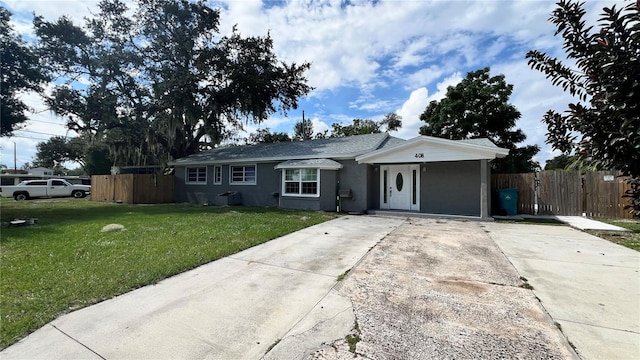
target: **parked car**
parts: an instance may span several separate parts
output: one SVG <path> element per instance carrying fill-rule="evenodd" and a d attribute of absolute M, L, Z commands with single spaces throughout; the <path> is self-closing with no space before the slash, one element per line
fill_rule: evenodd
<path fill-rule="evenodd" d="M 27 200 L 32 198 L 51 197 L 67 197 L 82 198 L 90 194 L 91 186 L 85 185 L 80 185 L 72 184 L 65 180 L 61 179 L 50 179 L 46 180 L 34 180 L 24 181 L 15 186 L 4 186 L 0 187 L 0 196 L 5 197 L 12 197 L 18 201 Z"/>

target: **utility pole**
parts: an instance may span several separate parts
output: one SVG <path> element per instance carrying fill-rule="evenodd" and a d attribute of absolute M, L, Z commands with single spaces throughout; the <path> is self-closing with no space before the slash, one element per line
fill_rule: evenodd
<path fill-rule="evenodd" d="M 17 172 L 17 162 L 16 158 L 17 160 L 16 151 L 16 142 L 13 142 L 14 146 L 14 173 Z"/>

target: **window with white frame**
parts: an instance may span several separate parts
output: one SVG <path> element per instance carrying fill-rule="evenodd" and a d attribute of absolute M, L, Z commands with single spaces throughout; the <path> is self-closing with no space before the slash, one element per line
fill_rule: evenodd
<path fill-rule="evenodd" d="M 319 169 L 308 168 L 310 169 L 284 169 L 283 194 L 291 196 L 319 196 L 320 182 Z"/>
<path fill-rule="evenodd" d="M 186 174 L 185 183 L 190 184 L 206 184 L 207 180 L 206 167 L 186 167 Z"/>
<path fill-rule="evenodd" d="M 222 166 L 218 165 L 215 165 L 213 169 L 214 171 L 214 185 L 218 185 L 222 184 Z"/>
<path fill-rule="evenodd" d="M 249 185 L 256 185 L 256 165 L 234 165 L 230 167 L 230 184 Z"/>

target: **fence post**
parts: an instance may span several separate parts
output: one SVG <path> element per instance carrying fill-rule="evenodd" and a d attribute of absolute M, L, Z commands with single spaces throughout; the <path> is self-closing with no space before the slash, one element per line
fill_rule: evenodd
<path fill-rule="evenodd" d="M 539 188 L 540 184 L 539 175 L 539 171 L 535 171 L 534 174 L 534 215 L 538 216 L 539 212 Z"/>

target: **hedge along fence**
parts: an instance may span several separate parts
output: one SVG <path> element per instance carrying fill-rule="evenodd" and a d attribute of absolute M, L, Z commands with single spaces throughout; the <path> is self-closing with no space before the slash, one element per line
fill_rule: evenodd
<path fill-rule="evenodd" d="M 92 176 L 91 200 L 105 202 L 119 202 L 131 204 L 173 203 L 175 200 L 175 179 L 173 175 L 143 174 L 121 174 L 117 175 L 96 175 Z"/>

